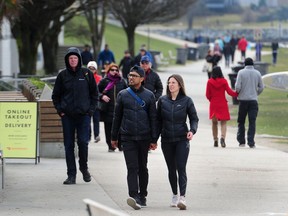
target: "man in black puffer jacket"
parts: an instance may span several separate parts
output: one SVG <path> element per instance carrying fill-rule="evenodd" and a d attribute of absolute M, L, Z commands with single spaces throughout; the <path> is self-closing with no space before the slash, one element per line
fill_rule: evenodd
<path fill-rule="evenodd" d="M 91 181 L 91 176 L 89 172 L 87 163 L 88 159 L 88 145 L 90 137 L 89 133 L 91 116 L 93 116 L 98 100 L 98 89 L 92 72 L 86 68 L 82 68 L 81 54 L 78 48 L 72 47 L 68 49 L 65 59 L 66 68 L 59 73 L 56 79 L 52 95 L 53 104 L 62 121 L 63 133 L 68 177 L 62 184 L 76 184 L 76 175 L 77 171 L 76 166 L 74 150 L 75 146 L 75 131 L 77 131 L 77 141 L 79 152 L 79 168 L 83 175 L 83 179 L 86 183 Z"/>
<path fill-rule="evenodd" d="M 127 178 L 128 183 L 129 197 L 127 200 L 128 205 L 137 210 L 146 205 L 146 201 L 148 181 L 148 171 L 147 166 L 148 150 L 150 149 L 154 150 L 157 146 L 157 129 L 156 103 L 154 94 L 150 91 L 144 88 L 141 84 L 144 78 L 144 70 L 139 66 L 135 66 L 130 71 L 128 78 L 130 87 L 119 92 L 116 103 L 112 129 L 112 146 L 117 147 L 118 143 L 118 135 L 120 135 L 121 142 L 128 171 Z M 138 97 L 139 103 L 137 101 L 134 97 Z"/>

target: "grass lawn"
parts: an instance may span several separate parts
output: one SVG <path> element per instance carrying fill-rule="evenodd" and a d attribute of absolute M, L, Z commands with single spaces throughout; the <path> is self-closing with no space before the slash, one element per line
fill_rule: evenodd
<path fill-rule="evenodd" d="M 266 134 L 278 136 L 288 136 L 288 126 L 287 122 L 288 118 L 288 92 L 277 91 L 265 88 L 263 93 L 259 97 L 259 114 L 257 120 L 257 134 Z M 123 51 L 127 49 L 127 40 L 126 35 L 122 28 L 112 25 L 107 24 L 105 32 L 105 43 L 108 43 L 112 51 L 114 52 L 117 63 L 119 62 L 123 55 Z M 176 56 L 176 49 L 177 45 L 168 43 L 150 38 L 149 42 L 151 50 L 163 51 L 164 56 L 168 56 L 168 50 L 172 50 Z M 288 49 L 282 49 L 279 49 L 277 66 L 269 66 L 269 73 L 283 71 L 288 71 L 288 67 L 286 61 L 288 54 Z M 82 46 L 86 43 L 90 44 L 89 37 L 78 36 L 76 39 L 74 35 L 65 37 L 65 45 L 78 45 Z M 136 34 L 135 47 L 135 53 L 137 53 L 140 46 L 144 43 L 148 46 L 148 37 L 142 36 Z M 232 120 L 227 124 L 236 126 L 238 106 L 233 106 L 231 113 Z M 80 23 L 81 25 L 85 26 L 86 22 L 85 17 L 80 17 L 72 20 L 74 26 Z M 271 63 L 272 59 L 271 55 L 262 56 L 262 61 Z M 236 20 L 236 17 L 232 18 Z M 265 49 L 272 50 L 267 48 Z"/>
<path fill-rule="evenodd" d="M 118 27 L 114 25 L 106 24 L 105 31 L 105 35 L 104 37 L 105 43 L 109 44 L 110 49 L 112 50 L 115 56 L 116 61 L 118 64 L 124 55 L 124 51 L 128 49 L 127 37 L 122 27 Z M 149 44 L 149 50 L 160 51 L 163 53 L 164 57 L 168 57 L 168 50 L 172 50 L 174 57 L 176 54 L 176 48 L 180 46 L 173 44 L 150 38 L 141 35 L 135 34 L 135 55 L 137 55 L 142 44 L 146 44 L 147 48 Z M 65 37 L 65 45 L 82 46 L 87 43 L 87 44 L 91 44 L 89 37 L 81 36 L 75 37 L 74 35 L 66 33 L 68 34 Z M 87 22 L 84 17 L 78 16 L 70 21 L 69 26 L 75 26 L 79 25 L 84 26 L 81 28 L 88 28 Z M 170 62 L 171 64 L 175 64 L 175 60 Z"/>

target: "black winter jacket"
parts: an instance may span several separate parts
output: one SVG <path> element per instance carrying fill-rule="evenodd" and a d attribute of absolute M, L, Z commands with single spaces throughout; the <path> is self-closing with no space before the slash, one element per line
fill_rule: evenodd
<path fill-rule="evenodd" d="M 146 88 L 154 93 L 156 100 L 157 102 L 159 98 L 162 95 L 163 91 L 163 86 L 160 78 L 158 74 L 151 69 L 150 70 L 149 72 L 145 72 L 145 78 L 142 85 Z"/>
<path fill-rule="evenodd" d="M 124 79 L 122 77 L 121 80 L 117 83 L 116 83 L 112 89 L 106 92 L 104 92 L 105 89 L 108 84 L 109 84 L 110 80 L 108 77 L 105 77 L 99 82 L 98 87 L 100 93 L 99 94 L 99 99 L 100 101 L 103 95 L 107 95 L 110 99 L 110 100 L 108 103 L 107 110 L 104 112 L 100 111 L 100 120 L 106 122 L 111 122 L 113 121 L 114 109 L 116 101 L 117 95 L 120 91 L 127 88 L 127 85 Z"/>
<path fill-rule="evenodd" d="M 83 115 L 88 114 L 92 116 L 96 108 L 98 100 L 98 89 L 92 72 L 86 68 L 82 68 L 82 64 L 80 52 L 77 48 L 71 47 L 73 48 L 69 48 L 65 58 L 66 69 L 62 70 L 57 76 L 53 90 L 52 96 L 53 104 L 56 109 L 58 114 L 63 113 L 71 116 L 76 115 Z M 70 66 L 68 59 L 70 55 L 76 55 L 79 59 L 76 71 L 73 71 Z"/>
<path fill-rule="evenodd" d="M 157 143 L 157 125 L 156 105 L 155 98 L 154 94 L 150 91 L 141 86 L 142 87 L 138 90 L 131 88 L 141 99 L 145 101 L 145 110 L 141 107 L 127 89 L 123 90 L 118 94 L 115 109 L 112 130 L 112 140 L 118 140 L 118 134 L 120 134 L 122 140 L 131 140 L 135 141 L 146 140 L 150 140 L 151 143 Z"/>
<path fill-rule="evenodd" d="M 191 98 L 187 96 L 182 95 L 178 95 L 175 101 L 171 99 L 166 95 L 159 98 L 157 106 L 157 113 L 159 130 L 158 130 L 161 134 L 161 142 L 173 142 L 187 140 L 187 132 L 190 131 L 194 134 L 197 132 L 198 124 L 199 120 L 197 114 L 194 104 Z M 190 127 L 189 129 L 186 123 L 187 117 L 188 115 Z"/>

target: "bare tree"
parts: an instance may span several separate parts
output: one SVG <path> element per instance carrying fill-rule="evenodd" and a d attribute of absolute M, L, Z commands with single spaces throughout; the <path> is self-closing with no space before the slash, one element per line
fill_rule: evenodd
<path fill-rule="evenodd" d="M 82 8 L 88 24 L 91 35 L 91 40 L 94 58 L 95 60 L 101 48 L 101 44 L 105 29 L 105 25 L 107 10 L 107 1 L 103 0 L 80 0 L 81 5 L 81 9 Z"/>
<path fill-rule="evenodd" d="M 120 21 L 123 28 L 127 36 L 129 50 L 133 56 L 134 55 L 135 37 L 135 31 L 138 25 L 151 23 L 162 22 L 166 22 L 172 20 L 181 16 L 186 12 L 189 6 L 198 0 L 183 0 L 179 1 L 171 0 L 120 0 L 108 0 L 109 7 L 116 19 Z"/>
<path fill-rule="evenodd" d="M 47 1 L 41 0 L 29 0 L 22 4 L 22 8 L 18 11 L 19 15 L 17 19 L 13 20 L 12 33 L 16 40 L 19 53 L 20 74 L 25 75 L 34 75 L 36 72 L 37 54 L 37 50 L 39 45 L 47 34 L 51 34 L 52 29 L 50 27 L 57 23 L 60 18 L 65 12 L 76 0 L 62 0 L 64 1 L 52 0 Z M 50 50 L 54 55 L 53 47 L 55 46 L 50 46 Z M 54 39 L 57 41 L 55 37 L 58 32 L 54 35 Z"/>
<path fill-rule="evenodd" d="M 26 1 L 26 2 L 30 0 L 18 0 L 19 1 L 13 0 L 0 0 L 0 33 L 1 31 L 1 25 L 4 17 L 5 17 L 10 20 L 18 16 L 18 12 L 21 7 L 21 3 L 22 4 Z M 0 35 L 0 39 L 2 36 L 3 35 Z"/>

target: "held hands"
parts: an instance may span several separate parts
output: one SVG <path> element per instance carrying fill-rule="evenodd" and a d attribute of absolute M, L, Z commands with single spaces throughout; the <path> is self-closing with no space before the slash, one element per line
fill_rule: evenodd
<path fill-rule="evenodd" d="M 111 140 L 111 146 L 114 148 L 118 148 L 118 140 Z"/>
<path fill-rule="evenodd" d="M 192 140 L 193 136 L 193 134 L 190 130 L 187 134 L 187 138 L 189 141 Z"/>
<path fill-rule="evenodd" d="M 157 143 L 150 143 L 149 151 L 150 150 L 156 150 L 157 148 Z"/>

